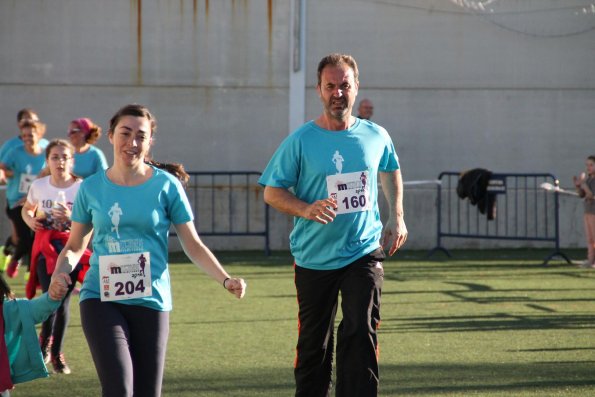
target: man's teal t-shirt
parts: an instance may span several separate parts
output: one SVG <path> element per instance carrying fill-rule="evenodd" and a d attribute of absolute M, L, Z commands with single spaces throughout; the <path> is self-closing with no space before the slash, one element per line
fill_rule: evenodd
<path fill-rule="evenodd" d="M 347 182 L 338 189 L 353 189 L 354 194 L 338 201 L 339 208 L 350 212 L 338 214 L 334 221 L 325 225 L 299 217 L 294 217 L 294 228 L 290 236 L 290 249 L 297 265 L 306 268 L 318 270 L 331 270 L 343 267 L 378 248 L 382 229 L 378 206 L 377 172 L 393 172 L 399 168 L 398 158 L 390 136 L 384 128 L 367 120 L 357 119 L 349 129 L 342 131 L 330 131 L 317 126 L 314 121 L 310 121 L 288 136 L 280 145 L 259 179 L 260 185 L 289 189 L 300 199 L 308 203 L 330 197 L 326 178 L 346 178 Z"/>
<path fill-rule="evenodd" d="M 143 306 L 162 311 L 172 310 L 172 303 L 168 262 L 168 237 L 171 224 L 183 224 L 193 220 L 192 210 L 183 187 L 177 178 L 163 170 L 153 167 L 153 177 L 138 186 L 120 186 L 110 181 L 104 170 L 85 179 L 81 185 L 73 206 L 72 221 L 84 224 L 91 224 L 94 228 L 92 243 L 93 251 L 90 261 L 90 266 L 80 292 L 80 301 L 92 298 L 100 298 L 100 286 L 99 257 L 103 255 L 114 255 L 149 252 L 152 290 L 152 296 L 119 301 L 117 303 Z"/>

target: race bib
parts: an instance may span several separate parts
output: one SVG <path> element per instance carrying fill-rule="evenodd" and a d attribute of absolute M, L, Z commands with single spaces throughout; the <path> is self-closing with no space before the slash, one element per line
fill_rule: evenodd
<path fill-rule="evenodd" d="M 336 199 L 338 208 L 336 214 L 342 214 L 356 212 L 366 211 L 371 209 L 370 196 L 370 191 L 368 181 L 368 171 L 357 172 L 342 174 L 331 175 L 326 177 L 327 186 L 327 190 L 330 198 Z"/>
<path fill-rule="evenodd" d="M 28 193 L 28 191 L 32 183 L 36 178 L 36 175 L 30 174 L 28 174 L 24 173 L 26 174 L 21 174 L 19 182 L 19 193 L 24 194 Z"/>
<path fill-rule="evenodd" d="M 150 261 L 150 252 L 143 252 L 137 253 L 117 255 L 103 255 L 99 257 L 99 261 L 101 297 L 101 301 L 117 301 L 152 296 Z"/>

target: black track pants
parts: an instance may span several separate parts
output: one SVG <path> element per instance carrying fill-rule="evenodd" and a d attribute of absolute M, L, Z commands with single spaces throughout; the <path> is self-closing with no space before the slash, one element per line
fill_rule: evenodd
<path fill-rule="evenodd" d="M 337 331 L 337 374 L 336 397 L 373 397 L 377 395 L 379 377 L 377 355 L 377 328 L 380 321 L 380 305 L 381 291 L 384 274 L 382 264 L 385 254 L 380 248 L 341 269 L 325 271 L 313 270 L 295 266 L 295 279 L 299 309 L 299 333 L 294 371 L 296 383 L 296 397 L 323 397 L 330 396 L 334 338 L 334 322 L 338 306 L 338 297 L 340 292 L 343 317 Z"/>

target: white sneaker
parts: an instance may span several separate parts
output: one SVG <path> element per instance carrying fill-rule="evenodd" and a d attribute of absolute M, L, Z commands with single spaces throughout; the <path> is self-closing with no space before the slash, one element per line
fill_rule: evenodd
<path fill-rule="evenodd" d="M 587 269 L 591 268 L 595 268 L 595 263 L 592 263 L 588 260 L 583 260 L 579 265 L 580 268 L 587 268 Z"/>

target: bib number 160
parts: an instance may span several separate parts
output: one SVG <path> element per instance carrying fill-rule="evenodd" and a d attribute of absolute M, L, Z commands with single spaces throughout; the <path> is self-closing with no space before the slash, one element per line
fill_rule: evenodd
<path fill-rule="evenodd" d="M 362 208 L 366 207 L 367 202 L 366 201 L 366 196 L 364 195 L 361 195 L 357 196 L 346 197 L 341 201 L 344 205 L 346 210 L 359 208 L 361 207 Z"/>

